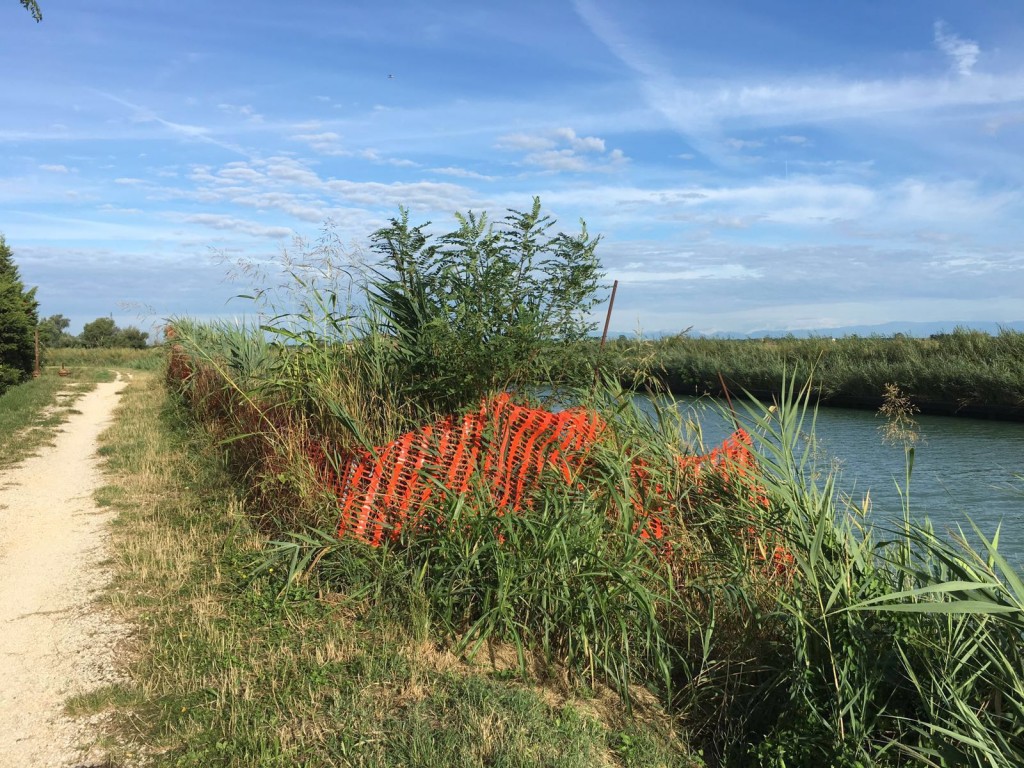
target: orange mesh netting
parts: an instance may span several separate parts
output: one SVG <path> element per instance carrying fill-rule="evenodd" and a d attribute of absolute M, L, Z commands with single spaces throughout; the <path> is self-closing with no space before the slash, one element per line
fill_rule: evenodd
<path fill-rule="evenodd" d="M 414 520 L 432 496 L 445 492 L 460 494 L 469 490 L 473 476 L 480 474 L 495 506 L 502 511 L 519 512 L 531 494 L 539 488 L 544 472 L 554 472 L 566 483 L 571 483 L 582 467 L 604 423 L 596 414 L 576 408 L 556 413 L 514 404 L 507 393 L 483 403 L 477 411 L 459 418 L 451 417 L 405 434 L 389 444 L 343 458 L 335 469 L 320 447 L 311 447 L 309 457 L 337 498 L 340 513 L 338 534 L 354 536 L 376 546 L 386 537 L 396 537 L 411 516 Z"/>

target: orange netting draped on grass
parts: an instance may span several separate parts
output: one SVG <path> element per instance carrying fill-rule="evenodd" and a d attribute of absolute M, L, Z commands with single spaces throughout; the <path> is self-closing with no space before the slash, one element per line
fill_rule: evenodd
<path fill-rule="evenodd" d="M 556 413 L 515 404 L 507 393 L 484 402 L 479 409 L 460 418 L 451 417 L 406 433 L 390 444 L 330 461 L 319 446 L 310 448 L 309 457 L 337 498 L 339 513 L 338 536 L 352 535 L 376 546 L 386 537 L 396 537 L 410 518 L 415 520 L 431 498 L 447 492 L 461 495 L 469 490 L 474 477 L 480 477 L 494 507 L 501 511 L 520 512 L 546 477 L 553 475 L 569 485 L 579 473 L 605 424 L 597 414 L 576 407 Z"/>

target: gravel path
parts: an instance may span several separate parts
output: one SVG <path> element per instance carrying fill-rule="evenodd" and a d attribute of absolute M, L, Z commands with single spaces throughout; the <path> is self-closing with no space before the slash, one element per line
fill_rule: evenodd
<path fill-rule="evenodd" d="M 125 382 L 119 374 L 117 382 L 101 384 L 74 404 L 76 410 L 55 437 L 55 444 L 0 475 L 0 767 L 45 768 L 100 765 L 88 748 L 95 734 L 97 717 L 74 720 L 63 714 L 65 699 L 116 681 L 115 648 L 126 633 L 94 602 L 110 576 L 104 569 L 111 513 L 94 505 L 93 493 L 103 482 L 96 454 L 98 436 L 109 422 Z"/>

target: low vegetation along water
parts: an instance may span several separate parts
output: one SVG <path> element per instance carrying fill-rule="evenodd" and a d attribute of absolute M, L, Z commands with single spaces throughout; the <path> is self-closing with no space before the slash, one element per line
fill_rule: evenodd
<path fill-rule="evenodd" d="M 684 335 L 643 342 L 620 339 L 608 345 L 607 353 L 626 379 L 651 375 L 678 395 L 721 394 L 722 383 L 735 393 L 745 389 L 764 397 L 777 393 L 786 377 L 812 375 L 814 395 L 824 404 L 878 409 L 887 385 L 897 385 L 922 412 L 1024 420 L 1024 333 L 1005 329 L 996 335 L 965 329 L 958 330 L 925 338 L 883 337 L 724 339 L 695 338 Z"/>
<path fill-rule="evenodd" d="M 1024 560 L 1024 425 L 1013 422 L 922 415 L 914 417 L 919 429 L 909 490 L 912 515 L 919 520 L 927 516 L 939 531 L 956 530 L 970 518 L 989 536 L 1001 525 L 1002 550 L 1019 563 Z M 879 524 L 900 519 L 906 484 L 906 455 L 903 447 L 884 438 L 885 419 L 870 411 L 840 408 L 820 408 L 816 417 L 815 442 L 821 467 L 835 467 L 840 473 L 839 488 L 859 503 L 869 494 L 873 520 Z M 707 443 L 721 442 L 732 429 L 732 424 L 722 415 L 726 404 L 706 398 L 682 398 L 677 406 L 698 419 Z"/>

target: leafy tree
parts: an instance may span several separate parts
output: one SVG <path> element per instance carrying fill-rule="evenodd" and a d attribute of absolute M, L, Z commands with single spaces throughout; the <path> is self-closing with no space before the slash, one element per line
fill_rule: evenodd
<path fill-rule="evenodd" d="M 37 312 L 38 306 L 35 296 L 36 289 L 25 290 L 11 251 L 4 238 L 0 234 L 0 394 L 14 384 L 19 383 L 32 374 L 35 362 L 35 352 L 34 333 L 38 320 Z"/>
<path fill-rule="evenodd" d="M 38 4 L 37 0 L 20 0 L 20 1 L 24 8 L 30 12 L 36 22 L 40 22 L 42 19 L 42 14 Z"/>
<path fill-rule="evenodd" d="M 550 383 L 591 373 L 581 342 L 596 329 L 588 314 L 596 303 L 601 271 L 595 252 L 600 237 L 591 238 L 582 220 L 579 234 L 551 233 L 556 221 L 541 214 L 541 200 L 535 197 L 530 212 L 509 211 L 501 226 L 494 226 L 485 214 L 456 214 L 459 228 L 434 240 L 424 231 L 429 224 L 410 226 L 406 210 L 371 237 L 372 249 L 380 256 L 368 289 L 377 329 L 389 338 L 395 382 L 416 402 L 451 410 L 472 403 L 488 391 Z"/>
<path fill-rule="evenodd" d="M 56 348 L 72 346 L 75 342 L 75 337 L 65 331 L 70 326 L 70 320 L 61 314 L 56 314 L 41 320 L 38 327 L 41 345 L 45 348 Z"/>
<path fill-rule="evenodd" d="M 128 326 L 127 328 L 119 329 L 116 337 L 114 346 L 137 349 L 143 349 L 147 347 L 149 334 L 133 326 Z"/>
<path fill-rule="evenodd" d="M 84 325 L 83 330 L 78 339 L 81 346 L 88 348 L 109 348 L 116 347 L 143 348 L 147 346 L 148 333 L 144 332 L 133 326 L 122 329 L 118 327 L 111 317 L 101 317 Z"/>
<path fill-rule="evenodd" d="M 88 348 L 114 347 L 119 332 L 113 319 L 109 317 L 100 317 L 91 322 L 85 324 L 79 338 L 83 346 Z"/>

